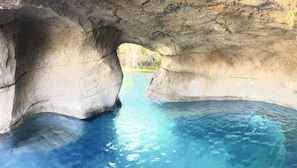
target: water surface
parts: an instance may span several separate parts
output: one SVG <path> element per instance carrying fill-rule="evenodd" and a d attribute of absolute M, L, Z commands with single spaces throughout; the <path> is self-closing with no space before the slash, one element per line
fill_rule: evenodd
<path fill-rule="evenodd" d="M 119 111 L 107 113 L 91 121 L 84 121 L 51 114 L 35 115 L 32 119 L 17 130 L 12 137 L 0 138 L 0 167 L 101 167 L 171 167 L 175 168 L 186 167 L 200 167 L 204 168 L 217 167 L 249 167 L 253 168 L 278 167 L 297 167 L 297 112 L 291 109 L 271 104 L 248 101 L 208 101 L 192 103 L 160 103 L 152 101 L 145 97 L 145 91 L 150 79 L 150 74 L 134 73 L 125 73 L 125 78 L 120 96 L 123 106 Z"/>

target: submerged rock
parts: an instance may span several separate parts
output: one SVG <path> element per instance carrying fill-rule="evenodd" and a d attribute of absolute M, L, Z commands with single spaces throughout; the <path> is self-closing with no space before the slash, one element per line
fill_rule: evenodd
<path fill-rule="evenodd" d="M 83 123 L 78 122 L 75 120 L 69 119 L 65 117 L 59 116 L 51 116 L 51 117 L 44 115 L 45 116 L 40 116 L 31 121 L 30 124 L 24 125 L 25 130 L 21 130 L 22 132 L 17 133 L 16 139 L 15 139 L 11 150 L 16 154 L 18 154 L 42 151 L 52 150 L 76 141 L 82 136 L 83 132 Z"/>

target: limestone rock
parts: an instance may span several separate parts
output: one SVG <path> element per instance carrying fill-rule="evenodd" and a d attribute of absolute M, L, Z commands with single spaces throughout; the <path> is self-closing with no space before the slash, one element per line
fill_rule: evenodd
<path fill-rule="evenodd" d="M 135 43 L 156 51 L 162 55 L 163 63 L 161 70 L 154 77 L 148 90 L 148 96 L 159 100 L 170 101 L 190 101 L 214 99 L 238 99 L 257 100 L 275 103 L 297 108 L 296 97 L 297 99 L 296 70 L 297 59 L 296 52 L 297 43 L 296 18 L 296 0 L 206 0 L 99 0 L 0 0 L 0 132 L 6 132 L 15 125 L 22 122 L 26 117 L 38 112 L 53 112 L 81 118 L 87 118 L 101 112 L 113 109 L 118 101 L 118 94 L 122 80 L 122 73 L 116 53 L 117 46 L 124 42 Z"/>
<path fill-rule="evenodd" d="M 15 86 L 14 87 L 15 81 L 15 75 L 16 63 L 15 58 L 14 43 L 12 39 L 12 34 L 8 33 L 5 29 L 6 28 L 0 28 L 0 117 L 0 133 L 6 132 L 10 130 L 11 115 L 13 107 L 14 94 Z"/>

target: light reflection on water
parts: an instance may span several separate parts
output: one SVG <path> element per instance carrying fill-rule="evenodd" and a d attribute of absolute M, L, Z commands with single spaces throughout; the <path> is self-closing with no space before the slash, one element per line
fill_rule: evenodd
<path fill-rule="evenodd" d="M 118 111 L 105 114 L 91 121 L 83 121 L 55 115 L 40 115 L 35 117 L 16 132 L 14 136 L 0 139 L 0 167 L 125 167 L 247 167 L 297 167 L 297 111 L 270 104 L 247 101 L 209 101 L 193 103 L 169 103 L 161 104 L 150 100 L 145 97 L 145 90 L 149 81 L 149 74 L 126 73 L 120 97 L 124 106 Z"/>

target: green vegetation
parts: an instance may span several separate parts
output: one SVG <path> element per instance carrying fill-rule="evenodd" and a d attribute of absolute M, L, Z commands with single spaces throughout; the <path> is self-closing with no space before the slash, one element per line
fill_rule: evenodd
<path fill-rule="evenodd" d="M 147 73 L 153 73 L 157 71 L 158 70 L 152 69 L 148 69 L 134 68 L 123 68 L 123 71 L 140 72 Z"/>
<path fill-rule="evenodd" d="M 157 58 L 157 59 L 151 56 L 150 55 L 150 59 L 147 61 L 138 62 L 137 64 L 138 68 L 153 69 L 155 70 L 160 68 L 161 64 L 161 58 Z"/>
<path fill-rule="evenodd" d="M 157 70 L 161 67 L 161 57 L 159 53 L 150 50 L 143 47 L 142 46 L 128 43 L 127 43 L 120 45 L 118 49 L 118 55 L 122 66 L 124 70 L 151 73 L 156 71 Z"/>

